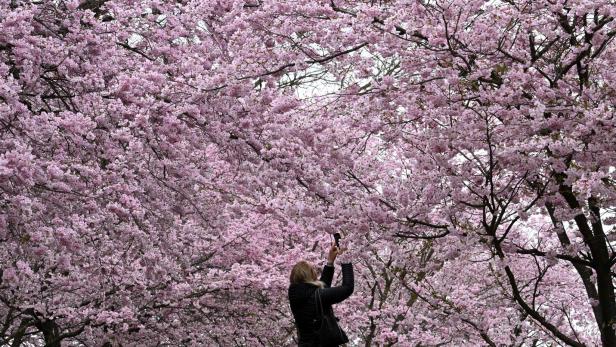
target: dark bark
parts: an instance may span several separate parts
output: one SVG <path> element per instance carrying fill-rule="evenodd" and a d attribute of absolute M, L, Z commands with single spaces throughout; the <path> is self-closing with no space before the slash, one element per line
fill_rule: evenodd
<path fill-rule="evenodd" d="M 61 347 L 61 341 L 59 328 L 55 322 L 51 320 L 40 320 L 35 323 L 35 325 L 43 334 L 45 342 L 45 347 Z"/>
<path fill-rule="evenodd" d="M 572 262 L 573 266 L 578 273 L 584 285 L 588 297 L 592 299 L 598 300 L 598 295 L 597 290 L 591 278 L 592 274 L 592 269 L 588 267 Z M 561 221 L 558 221 L 555 216 L 555 209 L 552 204 L 547 203 L 546 206 L 549 215 L 553 224 L 557 230 L 557 236 L 561 244 L 565 247 L 571 245 L 570 240 L 567 235 Z M 601 311 L 598 307 L 594 306 L 592 308 L 597 324 L 600 325 L 603 320 L 603 316 Z"/>
<path fill-rule="evenodd" d="M 613 283 L 611 273 L 611 261 L 607 244 L 605 233 L 604 233 L 596 200 L 593 197 L 588 200 L 589 207 L 592 214 L 590 222 L 584 213 L 580 213 L 574 217 L 575 224 L 582 235 L 585 243 L 589 249 L 596 273 L 599 305 L 601 312 L 599 327 L 601 335 L 602 345 L 608 347 L 616 346 L 616 334 L 613 324 L 616 323 L 616 303 Z M 559 192 L 565 199 L 570 208 L 580 210 L 581 206 L 570 187 L 561 183 Z"/>

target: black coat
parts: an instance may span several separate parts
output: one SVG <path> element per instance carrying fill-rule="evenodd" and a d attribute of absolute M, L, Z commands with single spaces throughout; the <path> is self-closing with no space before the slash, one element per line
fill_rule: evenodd
<path fill-rule="evenodd" d="M 292 312 L 297 326 L 300 346 L 318 346 L 318 339 L 314 331 L 320 327 L 321 319 L 317 312 L 317 304 L 315 301 L 315 291 L 319 289 L 324 312 L 333 314 L 331 305 L 341 302 L 350 296 L 354 289 L 354 283 L 353 268 L 351 263 L 341 264 L 343 277 L 341 286 L 331 287 L 334 271 L 334 266 L 325 265 L 322 272 L 320 280 L 325 283 L 325 288 L 321 289 L 314 285 L 306 283 L 291 284 L 288 290 L 289 300 Z"/>

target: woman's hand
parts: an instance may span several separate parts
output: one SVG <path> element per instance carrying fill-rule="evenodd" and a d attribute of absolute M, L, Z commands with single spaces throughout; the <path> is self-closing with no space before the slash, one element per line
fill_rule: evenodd
<path fill-rule="evenodd" d="M 332 243 L 332 245 L 329 251 L 327 259 L 329 265 L 333 265 L 334 262 L 337 256 L 337 255 L 341 253 L 341 250 L 337 247 L 336 247 L 335 243 Z"/>

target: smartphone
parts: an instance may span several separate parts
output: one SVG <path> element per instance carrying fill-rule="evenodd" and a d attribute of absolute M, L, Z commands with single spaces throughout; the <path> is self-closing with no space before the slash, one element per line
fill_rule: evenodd
<path fill-rule="evenodd" d="M 336 247 L 340 248 L 339 241 L 341 238 L 340 233 L 336 232 L 335 234 L 334 232 L 334 237 L 336 245 Z"/>

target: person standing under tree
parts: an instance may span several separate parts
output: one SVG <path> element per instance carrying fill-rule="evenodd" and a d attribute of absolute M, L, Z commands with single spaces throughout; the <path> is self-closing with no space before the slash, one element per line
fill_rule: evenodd
<path fill-rule="evenodd" d="M 288 293 L 290 305 L 298 332 L 298 347 L 319 347 L 340 346 L 340 344 L 330 343 L 322 345 L 318 330 L 321 325 L 321 313 L 333 316 L 337 320 L 333 314 L 332 305 L 339 303 L 346 299 L 353 293 L 354 285 L 353 267 L 349 259 L 343 259 L 344 248 L 340 249 L 333 243 L 327 256 L 327 263 L 323 268 L 321 276 L 317 281 L 317 269 L 305 260 L 300 261 L 292 268 Z M 334 260 L 341 255 L 341 265 L 343 278 L 341 286 L 331 287 L 334 271 Z M 319 296 L 322 307 L 322 312 L 317 300 Z"/>

